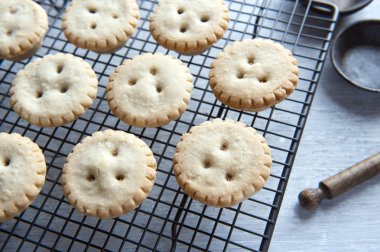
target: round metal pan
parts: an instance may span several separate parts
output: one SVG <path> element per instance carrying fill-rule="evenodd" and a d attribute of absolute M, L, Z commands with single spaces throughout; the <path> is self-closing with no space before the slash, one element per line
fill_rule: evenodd
<path fill-rule="evenodd" d="M 315 1 L 315 0 L 313 1 L 317 3 L 320 2 L 325 2 L 334 4 L 338 7 L 339 11 L 339 13 L 343 15 L 348 14 L 350 14 L 359 10 L 363 8 L 373 1 L 374 0 L 319 0 Z M 320 5 L 316 4 L 312 4 L 311 6 L 314 10 L 325 13 L 330 13 L 330 10 L 327 9 Z M 307 3 L 313 0 L 303 0 L 304 3 Z"/>
<path fill-rule="evenodd" d="M 336 36 L 331 49 L 331 57 L 334 67 L 341 76 L 354 85 L 363 89 L 376 92 L 380 92 L 380 20 L 362 20 L 344 29 Z"/>

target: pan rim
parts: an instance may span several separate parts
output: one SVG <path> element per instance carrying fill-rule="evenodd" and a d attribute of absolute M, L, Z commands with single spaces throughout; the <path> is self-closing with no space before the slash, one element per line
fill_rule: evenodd
<path fill-rule="evenodd" d="M 355 22 L 342 30 L 336 35 L 333 41 L 332 47 L 330 51 L 330 55 L 333 66 L 340 76 L 347 80 L 349 83 L 355 86 L 368 91 L 376 92 L 380 93 L 380 88 L 375 88 L 367 87 L 351 79 L 345 74 L 337 60 L 335 56 L 335 50 L 337 50 L 337 41 L 349 30 L 357 26 L 358 26 L 369 23 L 375 23 L 379 25 L 380 27 L 380 19 L 364 19 L 366 20 L 362 20 Z"/>

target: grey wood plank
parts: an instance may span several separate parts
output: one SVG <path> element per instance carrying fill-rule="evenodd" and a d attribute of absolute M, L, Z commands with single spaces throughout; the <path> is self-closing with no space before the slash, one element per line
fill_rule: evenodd
<path fill-rule="evenodd" d="M 380 151 L 380 95 L 363 91 L 349 84 L 337 74 L 328 58 L 303 136 L 285 196 L 271 245 L 270 251 L 380 251 L 380 219 L 378 215 L 380 207 L 380 176 L 374 178 L 335 200 L 323 202 L 318 210 L 314 212 L 310 212 L 299 207 L 297 196 L 300 191 L 307 187 L 316 187 L 319 181 L 367 157 Z M 365 9 L 342 20 L 340 26 L 343 27 L 359 19 L 379 17 L 380 1 L 376 0 Z"/>

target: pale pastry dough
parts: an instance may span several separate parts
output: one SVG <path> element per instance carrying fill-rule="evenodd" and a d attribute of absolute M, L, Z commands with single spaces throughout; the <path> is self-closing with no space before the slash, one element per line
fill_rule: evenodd
<path fill-rule="evenodd" d="M 11 104 L 16 113 L 24 119 L 34 125 L 45 127 L 60 126 L 73 121 L 78 117 L 84 113 L 86 109 L 90 106 L 96 96 L 98 81 L 95 73 L 89 64 L 81 59 L 70 54 L 65 54 L 59 53 L 54 55 L 48 55 L 41 59 L 37 59 L 33 62 L 26 65 L 24 69 L 18 72 L 10 90 Z"/>
<path fill-rule="evenodd" d="M 264 185 L 270 174 L 271 162 L 270 149 L 266 143 L 265 139 L 252 128 L 247 126 L 243 123 L 230 120 L 215 119 L 215 120 L 205 122 L 198 126 L 192 127 L 188 133 L 182 136 L 181 141 L 177 146 L 173 161 L 174 165 L 173 168 L 178 182 L 184 192 L 193 198 L 205 204 L 217 207 L 226 207 L 235 205 L 259 191 Z"/>
<path fill-rule="evenodd" d="M 0 59 L 15 60 L 15 61 L 24 59 L 32 56 L 40 47 L 43 39 L 48 29 L 48 17 L 46 12 L 40 5 L 30 0 L 2 0 L 0 3 Z"/>
<path fill-rule="evenodd" d="M 258 111 L 266 109 L 283 100 L 291 94 L 295 89 L 299 78 L 298 76 L 299 72 L 297 60 L 293 57 L 291 52 L 280 44 L 267 39 L 258 39 L 248 39 L 241 42 L 234 42 L 217 55 L 216 59 L 211 63 L 210 78 L 210 85 L 217 99 L 223 103 L 233 108 L 252 111 Z"/>
<path fill-rule="evenodd" d="M 45 159 L 39 147 L 28 138 L 15 133 L 11 134 L 4 133 L 0 133 L 0 223 L 5 222 L 23 211 L 32 203 L 39 193 L 45 181 L 46 169 Z"/>
<path fill-rule="evenodd" d="M 91 137 L 87 137 L 79 144 L 74 147 L 73 151 L 68 157 L 63 169 L 62 182 L 64 194 L 70 203 L 79 211 L 87 215 L 94 216 L 101 218 L 114 218 L 127 213 L 140 205 L 152 189 L 156 174 L 156 162 L 150 149 L 143 141 L 131 134 L 120 131 L 106 130 L 106 131 L 94 133 Z"/>
<path fill-rule="evenodd" d="M 182 53 L 192 55 L 198 54 L 206 50 L 221 38 L 222 38 L 228 26 L 229 17 L 228 12 L 223 0 L 194 0 L 190 1 L 186 0 L 160 0 L 158 6 L 150 18 L 150 30 L 153 36 L 158 43 L 167 48 Z"/>
<path fill-rule="evenodd" d="M 73 0 L 65 12 L 62 18 L 62 30 L 69 41 L 79 47 L 88 49 L 100 53 L 111 53 L 121 48 L 132 35 L 138 26 L 139 14 L 138 6 L 135 0 Z"/>
<path fill-rule="evenodd" d="M 107 87 L 107 94 L 108 102 L 113 113 L 127 124 L 139 127 L 156 127 L 164 125 L 177 118 L 185 111 L 188 105 L 193 87 L 192 82 L 192 76 L 187 68 L 181 61 L 170 56 L 159 54 L 152 54 L 149 53 L 137 56 L 131 60 L 127 60 L 120 66 L 115 71 L 110 77 Z"/>

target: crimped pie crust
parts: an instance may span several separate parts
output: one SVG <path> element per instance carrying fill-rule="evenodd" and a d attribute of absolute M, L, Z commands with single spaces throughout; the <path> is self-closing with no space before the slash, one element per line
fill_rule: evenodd
<path fill-rule="evenodd" d="M 63 169 L 62 182 L 64 194 L 69 202 L 79 211 L 87 215 L 102 218 L 114 218 L 125 214 L 139 206 L 144 200 L 152 189 L 156 175 L 156 162 L 152 152 L 148 146 L 141 140 L 131 134 L 120 131 L 106 130 L 106 131 L 94 133 L 91 137 L 87 137 L 79 144 L 75 146 L 72 153 L 68 156 Z"/>
<path fill-rule="evenodd" d="M 293 57 L 291 52 L 280 44 L 267 39 L 258 39 L 248 39 L 241 42 L 234 42 L 217 55 L 216 59 L 211 63 L 210 78 L 210 85 L 217 99 L 223 103 L 233 108 L 251 111 L 259 111 L 270 107 L 283 100 L 287 97 L 292 94 L 296 87 L 299 79 L 299 72 L 297 60 Z"/>
<path fill-rule="evenodd" d="M 193 198 L 205 204 L 217 207 L 225 207 L 232 206 L 251 196 L 263 187 L 270 174 L 271 162 L 270 149 L 266 143 L 265 139 L 252 128 L 247 126 L 243 123 L 227 119 L 227 120 L 216 119 L 212 121 L 207 121 L 198 126 L 192 127 L 188 133 L 182 136 L 181 141 L 177 146 L 173 161 L 174 165 L 173 168 L 178 182 L 184 192 Z"/>
<path fill-rule="evenodd" d="M 4 0 L 0 2 L 0 59 L 15 60 L 21 60 L 25 58 L 30 57 L 40 48 L 43 39 L 48 29 L 48 17 L 46 11 L 38 4 L 30 0 Z"/>
<path fill-rule="evenodd" d="M 223 36 L 228 27 L 228 23 L 229 19 L 228 12 L 223 0 L 194 0 L 190 1 L 184 0 L 173 1 L 167 0 L 160 0 L 158 6 L 154 11 L 150 18 L 150 30 L 155 40 L 161 45 L 171 50 L 174 50 L 180 53 L 192 55 L 201 53 L 209 48 Z"/>
<path fill-rule="evenodd" d="M 179 60 L 167 55 L 146 53 L 142 55 L 137 56 L 131 60 L 124 61 L 122 65 L 118 67 L 110 77 L 107 87 L 107 97 L 109 105 L 112 111 L 116 116 L 127 124 L 139 127 L 156 127 L 164 125 L 177 118 L 185 111 L 188 105 L 193 87 L 192 82 L 192 76 L 186 66 Z"/>
<path fill-rule="evenodd" d="M 140 16 L 138 6 L 135 0 L 73 0 L 66 10 L 62 18 L 62 29 L 67 39 L 76 46 L 94 51 L 100 53 L 111 53 L 123 47 L 126 42 L 133 34 L 137 27 Z"/>
<path fill-rule="evenodd" d="M 92 103 L 96 96 L 98 81 L 95 73 L 89 64 L 81 59 L 70 54 L 65 54 L 60 53 L 53 55 L 48 55 L 43 58 L 36 59 L 35 61 L 26 65 L 24 69 L 18 72 L 13 82 L 9 93 L 11 97 L 11 104 L 16 113 L 25 120 L 34 125 L 46 127 L 60 126 L 73 121 L 85 112 L 85 111 Z"/>
<path fill-rule="evenodd" d="M 23 211 L 32 203 L 39 193 L 45 181 L 46 168 L 45 159 L 39 147 L 28 138 L 15 133 L 10 134 L 4 133 L 0 133 L 0 223 L 7 221 Z"/>

